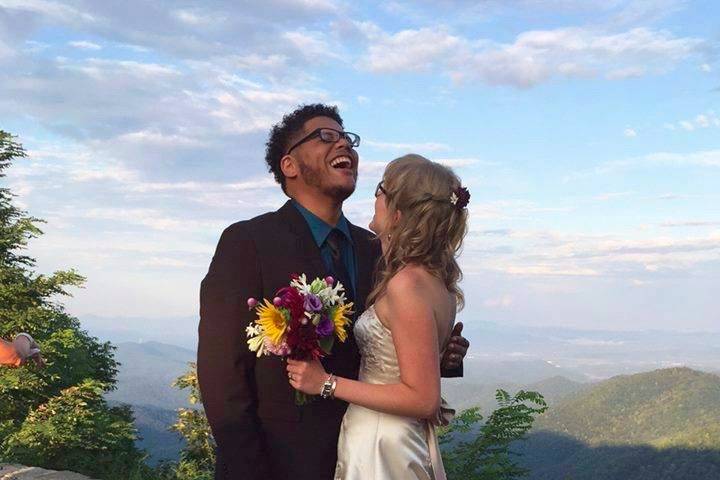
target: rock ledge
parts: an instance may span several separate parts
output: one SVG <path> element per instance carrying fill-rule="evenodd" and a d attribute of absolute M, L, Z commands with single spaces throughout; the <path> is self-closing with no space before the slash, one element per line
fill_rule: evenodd
<path fill-rule="evenodd" d="M 88 477 L 77 473 L 66 471 L 55 471 L 34 467 L 30 467 L 14 464 L 0 464 L 0 480 L 93 480 Z"/>

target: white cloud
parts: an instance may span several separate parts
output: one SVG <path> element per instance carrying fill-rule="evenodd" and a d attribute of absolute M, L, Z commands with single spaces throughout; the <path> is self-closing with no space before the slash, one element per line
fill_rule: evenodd
<path fill-rule="evenodd" d="M 325 37 L 321 32 L 316 32 L 303 30 L 285 32 L 282 36 L 288 42 L 293 45 L 298 53 L 305 57 L 313 60 L 318 63 L 323 63 L 332 60 L 343 60 L 345 57 L 339 53 L 337 48 L 333 48 Z"/>
<path fill-rule="evenodd" d="M 617 340 L 604 340 L 585 338 L 576 338 L 564 340 L 564 342 L 572 345 L 594 347 L 610 347 L 621 346 L 625 344 L 625 341 Z"/>
<path fill-rule="evenodd" d="M 0 99 L 0 112 L 21 112 L 35 119 L 39 126 L 64 137 L 79 140 L 97 158 L 111 159 L 126 169 L 142 171 L 154 181 L 168 174 L 176 180 L 185 179 L 207 180 L 230 174 L 236 179 L 242 174 L 237 165 L 245 164 L 245 172 L 258 173 L 265 169 L 262 157 L 264 139 L 270 126 L 299 104 L 316 101 L 333 103 L 323 91 L 256 79 L 247 79 L 216 64 L 197 62 L 181 65 L 90 58 L 77 60 L 39 60 L 40 67 L 27 66 L 31 70 L 40 68 L 43 75 L 26 75 L 23 69 L 6 69 Z"/>
<path fill-rule="evenodd" d="M 565 277 L 606 279 L 611 282 L 634 279 L 645 282 L 660 278 L 701 270 L 720 261 L 720 230 L 709 222 L 678 222 L 676 226 L 711 227 L 704 235 L 689 236 L 679 229 L 673 229 L 670 235 L 659 235 L 656 229 L 639 229 L 631 233 L 580 234 L 553 230 L 526 230 L 519 228 L 504 228 L 486 229 L 491 222 L 496 225 L 509 224 L 508 218 L 486 218 L 481 222 L 471 221 L 471 231 L 466 239 L 460 265 L 467 274 L 499 274 L 522 278 L 557 278 L 559 282 Z M 546 217 L 542 222 L 549 222 Z"/>
<path fill-rule="evenodd" d="M 505 308 L 510 307 L 513 303 L 513 298 L 510 294 L 505 294 L 500 297 L 496 298 L 486 299 L 483 303 L 484 307 L 495 308 Z"/>
<path fill-rule="evenodd" d="M 65 22 L 69 23 L 84 22 L 90 23 L 95 21 L 95 17 L 91 14 L 74 8 L 59 2 L 47 0 L 0 0 L 0 6 L 7 9 L 31 12 L 52 18 L 53 20 Z"/>
<path fill-rule="evenodd" d="M 703 72 L 710 72 L 712 71 L 712 67 L 709 64 L 705 63 L 701 65 L 700 68 Z"/>
<path fill-rule="evenodd" d="M 199 9 L 180 9 L 171 11 L 171 15 L 182 23 L 192 27 L 201 27 L 216 26 L 222 22 L 226 21 L 227 17 L 221 14 L 210 14 Z"/>
<path fill-rule="evenodd" d="M 102 46 L 96 43 L 88 41 L 69 41 L 68 45 L 75 48 L 86 50 L 101 50 Z"/>
<path fill-rule="evenodd" d="M 391 35 L 386 33 L 372 34 L 370 38 L 371 42 L 367 52 L 362 62 L 363 67 L 374 72 L 389 73 L 427 70 L 444 63 L 445 59 L 457 56 L 458 50 L 466 48 L 466 41 L 456 36 L 450 34 L 442 28 L 424 28 L 417 30 L 404 30 Z"/>
<path fill-rule="evenodd" d="M 586 178 L 598 175 L 604 175 L 620 171 L 651 166 L 656 165 L 678 167 L 720 167 L 720 149 L 685 153 L 659 152 L 622 160 L 605 162 L 592 169 L 572 173 L 563 177 L 563 182 L 566 183 L 577 179 Z"/>
<path fill-rule="evenodd" d="M 631 128 L 626 128 L 623 132 L 624 137 L 633 138 L 637 136 L 637 133 L 635 129 Z"/>
<path fill-rule="evenodd" d="M 381 142 L 370 140 L 363 140 L 363 144 L 380 150 L 401 150 L 409 152 L 427 152 L 446 151 L 451 150 L 451 146 L 441 143 L 432 142 L 418 143 L 403 143 Z"/>
<path fill-rule="evenodd" d="M 698 126 L 702 128 L 706 128 L 710 126 L 710 121 L 707 115 L 701 114 L 696 117 L 695 122 Z"/>
<path fill-rule="evenodd" d="M 602 201 L 606 201 L 629 196 L 633 194 L 633 192 L 607 192 L 609 193 L 604 193 L 593 197 L 593 200 Z"/>
<path fill-rule="evenodd" d="M 359 29 L 365 32 L 369 45 L 361 65 L 372 72 L 393 73 L 437 69 L 447 72 L 454 81 L 461 82 L 478 79 L 492 85 L 509 85 L 521 88 L 528 88 L 556 77 L 587 78 L 605 77 L 611 81 L 665 72 L 679 62 L 697 53 L 704 42 L 695 38 L 679 38 L 666 31 L 658 31 L 645 28 L 634 28 L 620 33 L 611 33 L 576 27 L 530 31 L 519 34 L 513 43 L 499 43 L 484 39 L 470 39 L 451 34 L 445 27 L 424 28 L 389 34 L 363 24 Z"/>
<path fill-rule="evenodd" d="M 677 122 L 677 128 L 675 125 L 666 123 L 664 127 L 671 130 L 680 129 L 687 131 L 694 131 L 698 129 L 702 129 L 714 127 L 720 128 L 720 117 L 718 117 L 714 110 L 709 110 L 709 111 L 696 115 L 694 119 L 690 120 L 684 120 Z"/>
<path fill-rule="evenodd" d="M 481 163 L 485 165 L 496 165 L 491 162 L 484 162 L 479 159 L 475 158 L 432 158 L 431 160 L 449 167 L 452 168 L 461 168 L 479 164 Z"/>
<path fill-rule="evenodd" d="M 268 176 L 261 178 L 247 181 L 232 183 L 206 182 L 197 182 L 193 181 L 181 182 L 136 182 L 128 183 L 124 188 L 128 191 L 145 193 L 158 192 L 193 192 L 197 193 L 208 192 L 220 193 L 221 192 L 234 192 L 250 190 L 277 189 L 278 186 L 274 179 Z"/>
<path fill-rule="evenodd" d="M 186 268 L 201 268 L 205 266 L 203 263 L 194 263 L 170 257 L 152 256 L 140 261 L 139 265 L 145 267 L 155 267 Z"/>
<path fill-rule="evenodd" d="M 648 73 L 646 67 L 641 67 L 631 66 L 612 70 L 605 74 L 605 78 L 609 80 L 622 80 L 632 78 L 638 78 L 643 76 Z"/>
<path fill-rule="evenodd" d="M 720 226 L 720 221 L 668 221 L 660 224 L 661 227 L 667 227 L 671 228 L 678 227 L 711 227 Z"/>

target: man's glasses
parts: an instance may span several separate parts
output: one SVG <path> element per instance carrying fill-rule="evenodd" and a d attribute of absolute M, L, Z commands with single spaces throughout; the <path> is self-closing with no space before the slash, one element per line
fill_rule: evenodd
<path fill-rule="evenodd" d="M 351 147 L 358 147 L 360 143 L 360 137 L 355 133 L 340 131 L 330 128 L 317 128 L 297 142 L 287 151 L 286 155 L 290 155 L 291 151 L 300 145 L 318 136 L 324 143 L 334 143 L 340 140 L 340 138 L 344 138 Z"/>
<path fill-rule="evenodd" d="M 375 192 L 375 194 L 374 194 L 376 198 L 380 196 L 382 194 L 387 195 L 387 192 L 382 185 L 383 183 L 381 180 L 377 185 Z"/>

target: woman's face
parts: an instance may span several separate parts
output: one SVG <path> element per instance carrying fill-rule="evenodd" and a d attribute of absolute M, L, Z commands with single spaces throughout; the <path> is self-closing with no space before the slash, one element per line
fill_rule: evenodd
<path fill-rule="evenodd" d="M 379 237 L 382 237 L 387 228 L 388 221 L 387 206 L 387 197 L 384 190 L 382 180 L 378 185 L 375 192 L 375 213 L 369 225 L 369 229 Z"/>

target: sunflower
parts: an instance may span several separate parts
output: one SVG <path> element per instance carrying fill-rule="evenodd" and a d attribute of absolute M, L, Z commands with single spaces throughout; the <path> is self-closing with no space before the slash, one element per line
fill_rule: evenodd
<path fill-rule="evenodd" d="M 266 299 L 264 304 L 259 306 L 257 310 L 258 314 L 257 324 L 261 326 L 266 337 L 275 345 L 279 345 L 286 331 L 287 327 L 285 317 L 281 311 Z"/>
<path fill-rule="evenodd" d="M 353 304 L 351 303 L 342 305 L 338 305 L 332 313 L 332 322 L 333 320 L 336 335 L 341 342 L 344 342 L 347 338 L 346 326 L 350 323 L 349 315 L 353 314 L 352 310 Z"/>

